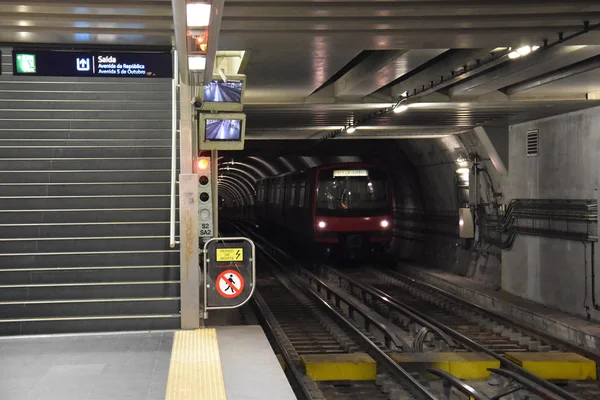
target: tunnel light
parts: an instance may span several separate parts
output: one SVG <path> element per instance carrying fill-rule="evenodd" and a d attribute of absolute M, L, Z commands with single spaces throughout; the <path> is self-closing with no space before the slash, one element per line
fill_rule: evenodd
<path fill-rule="evenodd" d="M 350 134 L 354 133 L 356 131 L 356 127 L 352 126 L 348 128 L 347 128 L 346 132 Z"/>
<path fill-rule="evenodd" d="M 206 3 L 188 3 L 187 6 L 187 27 L 206 27 L 209 25 L 210 17 L 211 5 Z"/>
<path fill-rule="evenodd" d="M 531 51 L 531 47 L 529 46 L 524 46 L 518 49 L 517 48 L 517 52 L 522 56 L 525 56 L 529 54 Z"/>
<path fill-rule="evenodd" d="M 512 51 L 508 54 L 509 58 L 514 59 L 518 58 L 522 56 L 526 56 L 530 54 L 533 51 L 537 50 L 541 46 L 534 46 L 532 47 L 528 46 L 524 46 Z"/>
<path fill-rule="evenodd" d="M 400 105 L 399 105 L 393 109 L 393 112 L 397 114 L 405 111 L 409 108 L 408 107 L 406 104 L 402 104 Z"/>
<path fill-rule="evenodd" d="M 326 223 L 323 221 L 319 221 L 318 223 L 318 227 L 322 229 L 326 227 Z"/>
<path fill-rule="evenodd" d="M 389 222 L 387 220 L 383 220 L 380 222 L 380 226 L 383 228 L 387 228 L 389 226 Z"/>
<path fill-rule="evenodd" d="M 470 170 L 469 169 L 469 168 L 464 167 L 462 168 L 458 168 L 455 172 L 458 174 L 465 175 L 463 174 L 468 174 Z"/>
<path fill-rule="evenodd" d="M 188 59 L 189 70 L 205 70 L 206 64 L 206 57 L 204 56 L 189 56 Z"/>

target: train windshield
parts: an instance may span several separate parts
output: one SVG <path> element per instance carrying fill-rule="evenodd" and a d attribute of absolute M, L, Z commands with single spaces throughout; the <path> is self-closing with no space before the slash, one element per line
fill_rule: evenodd
<path fill-rule="evenodd" d="M 390 212 L 390 202 L 386 176 L 383 171 L 362 169 L 351 170 L 346 168 L 320 171 L 317 192 L 316 209 L 317 215 L 328 216 L 360 216 L 365 214 L 372 215 L 385 214 Z"/>

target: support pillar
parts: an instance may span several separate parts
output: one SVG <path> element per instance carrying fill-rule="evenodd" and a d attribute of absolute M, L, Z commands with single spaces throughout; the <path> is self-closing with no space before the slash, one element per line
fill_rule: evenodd
<path fill-rule="evenodd" d="M 194 147 L 194 136 L 192 108 L 192 95 L 190 86 L 180 81 L 180 165 L 179 186 L 180 224 L 180 286 L 181 308 L 181 328 L 188 330 L 201 327 L 200 314 L 200 278 L 199 231 L 198 210 L 199 206 L 198 189 L 198 176 L 194 167 L 194 161 L 197 157 L 197 152 Z"/>

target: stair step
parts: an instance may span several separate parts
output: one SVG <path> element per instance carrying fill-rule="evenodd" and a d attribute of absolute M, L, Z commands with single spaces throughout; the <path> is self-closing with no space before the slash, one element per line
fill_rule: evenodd
<path fill-rule="evenodd" d="M 102 208 L 160 208 L 170 206 L 170 195 L 139 195 L 137 196 L 96 196 L 66 197 L 62 196 L 54 197 L 20 197 L 16 196 L 10 197 L 0 197 L 0 207 L 3 211 L 16 210 L 62 209 L 88 209 L 97 207 Z"/>
<path fill-rule="evenodd" d="M 6 285 L 53 284 L 60 283 L 122 282 L 135 282 L 144 279 L 148 281 L 175 281 L 179 280 L 179 265 L 173 265 L 171 266 L 163 265 L 157 266 L 118 266 L 96 267 L 52 268 L 14 269 L 0 269 L 0 282 Z"/>
<path fill-rule="evenodd" d="M 11 111 L 0 112 L 0 121 L 2 121 L 2 128 L 9 129 L 34 129 L 42 127 L 46 129 L 83 129 L 87 128 L 100 129 L 108 129 L 131 128 L 143 129 L 147 128 L 156 129 L 167 129 L 171 128 L 170 113 L 165 113 L 152 119 L 147 113 L 137 113 L 137 119 L 132 116 L 128 117 L 109 112 L 99 113 L 94 117 L 94 113 L 80 112 L 71 118 L 63 112 L 58 112 L 44 113 L 36 116 L 35 113 L 19 112 L 15 113 Z"/>
<path fill-rule="evenodd" d="M 60 148 L 79 147 L 83 146 L 88 147 L 102 148 L 107 147 L 113 147 L 116 145 L 120 145 L 128 147 L 171 147 L 172 143 L 170 135 L 159 139 L 147 139 L 143 138 L 135 139 L 92 139 L 88 138 L 74 139 L 36 139 L 32 140 L 14 139 L 4 139 L 0 138 L 0 147 L 11 146 L 20 143 L 26 146 L 30 145 Z"/>
<path fill-rule="evenodd" d="M 91 332 L 100 333 L 104 332 L 125 331 L 171 330 L 180 329 L 181 325 L 180 314 L 152 315 L 93 316 L 81 317 L 53 318 L 19 319 L 8 319 L 0 321 L 0 335 L 26 335 Z"/>
<path fill-rule="evenodd" d="M 179 265 L 179 250 L 169 250 L 157 249 L 149 251 L 135 251 L 109 252 L 105 251 L 97 252 L 71 252 L 36 254 L 18 254 L 10 255 L 0 254 L 0 269 L 7 268 L 13 269 L 26 268 L 41 268 L 48 267 L 52 268 L 61 267 L 100 266 L 109 266 L 121 264 L 134 265 Z"/>
<path fill-rule="evenodd" d="M 171 139 L 172 131 L 169 127 L 168 129 L 114 129 L 110 130 L 86 129 L 75 130 L 69 129 L 47 130 L 20 130 L 0 129 L 0 139 L 13 139 L 17 137 L 27 140 L 62 139 L 118 139 L 116 140 L 125 139 L 129 140 L 136 139 Z"/>
<path fill-rule="evenodd" d="M 170 182 L 171 174 L 171 169 L 167 170 L 139 170 L 121 171 L 117 170 L 89 171 L 0 171 L 0 182 L 3 183 L 104 183 L 119 184 L 121 182 Z"/>
<path fill-rule="evenodd" d="M 161 195 L 170 195 L 170 176 L 168 181 L 158 182 L 121 182 L 117 185 L 102 183 L 69 183 L 49 184 L 45 183 L 24 185 L 16 183 L 8 184 L 0 184 L 0 192 L 5 196 L 67 196 L 104 195 L 150 195 L 154 194 Z"/>
<path fill-rule="evenodd" d="M 144 158 L 167 157 L 171 156 L 171 146 L 161 147 L 105 147 L 100 149 L 92 147 L 78 147 L 63 148 L 47 147 L 25 146 L 5 146 L 0 148 L 0 159 L 5 158 L 114 158 L 128 158 L 135 157 Z"/>
<path fill-rule="evenodd" d="M 14 301 L 53 300 L 58 299 L 63 300 L 117 298 L 133 297 L 138 298 L 179 297 L 179 281 L 155 281 L 151 282 L 122 282 L 49 284 L 9 285 L 0 285 L 0 302 Z"/>
<path fill-rule="evenodd" d="M 123 83 L 121 78 L 104 78 L 99 80 L 94 78 L 44 77 L 27 77 L 20 80 L 6 81 L 2 82 L 2 93 L 0 93 L 0 98 L 13 98 L 14 92 L 28 94 L 27 98 L 33 98 L 37 99 L 38 94 L 46 92 L 58 98 L 59 94 L 73 94 L 78 95 L 72 100 L 79 100 L 81 95 L 85 94 L 96 95 L 91 98 L 105 99 L 120 98 L 120 95 L 130 92 L 135 93 L 138 97 L 142 94 L 146 95 L 153 92 L 159 94 L 162 99 L 170 99 L 171 87 L 172 84 L 170 79 L 157 79 L 149 80 L 130 78 L 127 83 Z M 141 99 L 149 100 L 145 96 Z M 119 93 L 119 97 L 114 95 Z"/>
<path fill-rule="evenodd" d="M 85 110 L 90 111 L 131 110 L 146 111 L 150 111 L 154 110 L 163 112 L 171 110 L 171 101 L 160 96 L 160 101 L 152 101 L 136 99 L 136 101 L 127 101 L 120 98 L 111 101 L 87 99 L 81 99 L 74 96 L 60 96 L 57 98 L 58 92 L 48 93 L 53 96 L 51 102 L 38 101 L 29 99 L 25 99 L 13 98 L 14 93 L 11 93 L 10 100 L 1 99 L 1 109 L 4 111 L 26 111 L 35 112 L 56 111 L 60 110 L 69 111 Z M 4 96 L 0 92 L 0 98 Z M 67 91 L 62 93 L 69 94 Z"/>
<path fill-rule="evenodd" d="M 139 222 L 135 223 L 127 222 L 122 222 L 118 223 L 112 222 L 68 224 L 0 224 L 0 238 L 55 238 L 74 237 L 83 238 L 87 237 L 124 236 L 168 236 L 170 233 L 170 221 L 159 221 L 157 222 Z M 175 232 L 179 233 L 179 222 L 175 220 Z"/>
<path fill-rule="evenodd" d="M 111 170 L 142 170 L 146 169 L 165 170 L 170 170 L 172 161 L 170 157 L 161 157 L 163 158 L 107 159 L 97 159 L 93 160 L 87 159 L 30 159 L 26 160 L 20 159 L 4 159 L 0 160 L 0 170 L 27 171 L 42 171 L 47 172 L 53 170 Z"/>
<path fill-rule="evenodd" d="M 71 223 L 114 222 L 147 222 L 170 221 L 170 209 L 167 204 L 162 208 L 138 208 L 102 209 L 98 208 L 94 209 L 62 210 L 57 209 L 35 210 L 0 211 L 0 223 L 4 224 L 25 223 Z M 177 210 L 176 215 L 180 215 Z"/>
<path fill-rule="evenodd" d="M 180 309 L 180 297 L 159 297 L 157 298 L 133 298 L 111 299 L 87 299 L 40 301 L 22 301 L 0 302 L 0 321 L 8 319 L 21 318 L 50 318 L 73 317 L 83 317 L 91 315 L 114 315 L 159 314 L 178 314 Z"/>
<path fill-rule="evenodd" d="M 112 251 L 156 250 L 154 249 L 169 248 L 170 244 L 170 240 L 169 236 L 148 236 L 144 237 L 126 236 L 119 237 L 95 237 L 79 238 L 75 237 L 69 238 L 48 238 L 40 239 L 36 238 L 26 239 L 22 238 L 6 239 L 0 239 L 0 253 L 6 254 L 31 253 L 70 252 Z"/>

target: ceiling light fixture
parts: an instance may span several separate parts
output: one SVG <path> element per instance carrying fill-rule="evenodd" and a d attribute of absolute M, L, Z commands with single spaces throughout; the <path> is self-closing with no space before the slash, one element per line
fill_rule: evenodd
<path fill-rule="evenodd" d="M 531 47 L 529 46 L 524 46 L 519 48 L 518 47 L 517 51 L 521 56 L 525 56 L 531 53 Z"/>
<path fill-rule="evenodd" d="M 187 14 L 187 22 L 188 28 L 206 27 L 209 26 L 210 17 L 211 5 L 207 3 L 189 3 L 186 8 Z"/>
<path fill-rule="evenodd" d="M 206 66 L 206 57 L 204 56 L 189 56 L 188 59 L 189 69 L 192 70 L 198 71 L 199 70 L 205 70 Z"/>
<path fill-rule="evenodd" d="M 352 126 L 351 126 L 347 128 L 346 132 L 350 134 L 354 133 L 356 131 L 356 127 Z"/>

